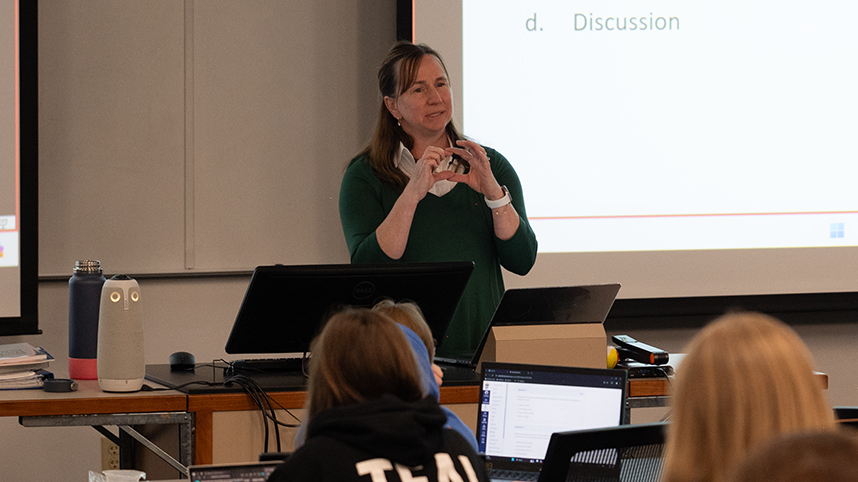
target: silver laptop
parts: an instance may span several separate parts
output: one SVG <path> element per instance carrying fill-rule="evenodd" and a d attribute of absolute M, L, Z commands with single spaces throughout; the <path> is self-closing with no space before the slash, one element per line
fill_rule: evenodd
<path fill-rule="evenodd" d="M 189 480 L 194 482 L 201 481 L 236 482 L 266 482 L 271 473 L 284 462 L 277 459 L 277 461 L 253 462 L 229 464 L 195 465 L 188 467 L 189 473 Z"/>
<path fill-rule="evenodd" d="M 485 362 L 482 366 L 482 383 L 476 433 L 479 451 L 484 456 L 491 480 L 537 480 L 552 434 L 558 432 L 620 426 L 626 395 L 627 374 L 625 370 L 551 366 Z"/>

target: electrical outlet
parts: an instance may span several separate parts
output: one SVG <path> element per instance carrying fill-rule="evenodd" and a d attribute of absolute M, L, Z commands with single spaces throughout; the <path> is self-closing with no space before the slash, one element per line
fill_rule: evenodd
<path fill-rule="evenodd" d="M 102 437 L 101 442 L 102 466 L 102 470 L 115 470 L 120 468 L 120 462 L 119 447 L 114 443 L 105 437 Z"/>

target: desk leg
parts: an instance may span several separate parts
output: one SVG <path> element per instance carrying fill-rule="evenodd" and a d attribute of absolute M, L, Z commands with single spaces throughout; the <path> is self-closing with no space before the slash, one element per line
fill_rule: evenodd
<path fill-rule="evenodd" d="M 131 469 L 135 469 L 136 449 L 134 443 L 134 437 L 120 426 L 118 426 L 119 430 L 119 437 L 120 443 L 118 444 L 119 450 L 119 468 L 123 470 Z M 160 453 L 155 452 L 158 456 L 163 458 Z M 187 473 L 186 468 L 183 472 Z"/>
<path fill-rule="evenodd" d="M 198 411 L 194 413 L 196 423 L 195 428 L 195 447 L 196 451 L 195 458 L 195 464 L 201 465 L 206 464 L 211 464 L 213 460 L 213 413 L 210 409 L 205 411 Z"/>
<path fill-rule="evenodd" d="M 186 478 L 188 461 L 193 458 L 194 447 L 192 441 L 194 419 L 193 415 L 185 412 L 162 412 L 156 413 L 95 414 L 89 415 L 19 416 L 19 423 L 24 427 L 82 426 L 91 426 L 113 441 L 118 441 L 121 448 L 132 438 L 136 439 L 153 452 L 175 468 Z M 160 425 L 165 424 L 172 424 L 179 425 L 182 462 L 178 462 L 131 427 L 131 425 L 146 425 L 148 424 Z M 208 425 L 208 457 L 211 461 L 211 412 L 209 412 Z M 120 436 L 116 437 L 102 427 L 105 425 L 116 425 L 120 430 Z M 120 466 L 131 466 L 134 462 L 125 460 Z M 121 456 L 126 457 L 127 453 Z"/>

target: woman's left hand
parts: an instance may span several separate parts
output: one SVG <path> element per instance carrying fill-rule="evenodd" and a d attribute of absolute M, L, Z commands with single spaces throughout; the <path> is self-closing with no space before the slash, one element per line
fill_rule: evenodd
<path fill-rule="evenodd" d="M 459 156 L 470 164 L 470 171 L 466 174 L 456 174 L 449 178 L 450 181 L 459 182 L 463 182 L 476 191 L 482 194 L 490 200 L 500 199 L 504 194 L 500 186 L 493 175 L 487 154 L 483 147 L 469 140 L 460 140 L 456 141 L 457 147 L 451 147 L 444 149 L 446 155 L 450 156 L 454 154 Z"/>

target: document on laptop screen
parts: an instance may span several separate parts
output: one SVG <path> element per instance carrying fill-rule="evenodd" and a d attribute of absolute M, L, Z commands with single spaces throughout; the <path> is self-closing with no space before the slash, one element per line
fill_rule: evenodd
<path fill-rule="evenodd" d="M 620 422 L 623 403 L 623 392 L 619 379 L 605 380 L 605 386 L 566 385 L 563 379 L 569 374 L 557 373 L 524 372 L 519 375 L 508 373 L 505 380 L 483 380 L 479 429 L 479 450 L 487 455 L 513 458 L 531 462 L 541 462 L 546 453 L 551 434 L 555 432 L 617 426 Z"/>

